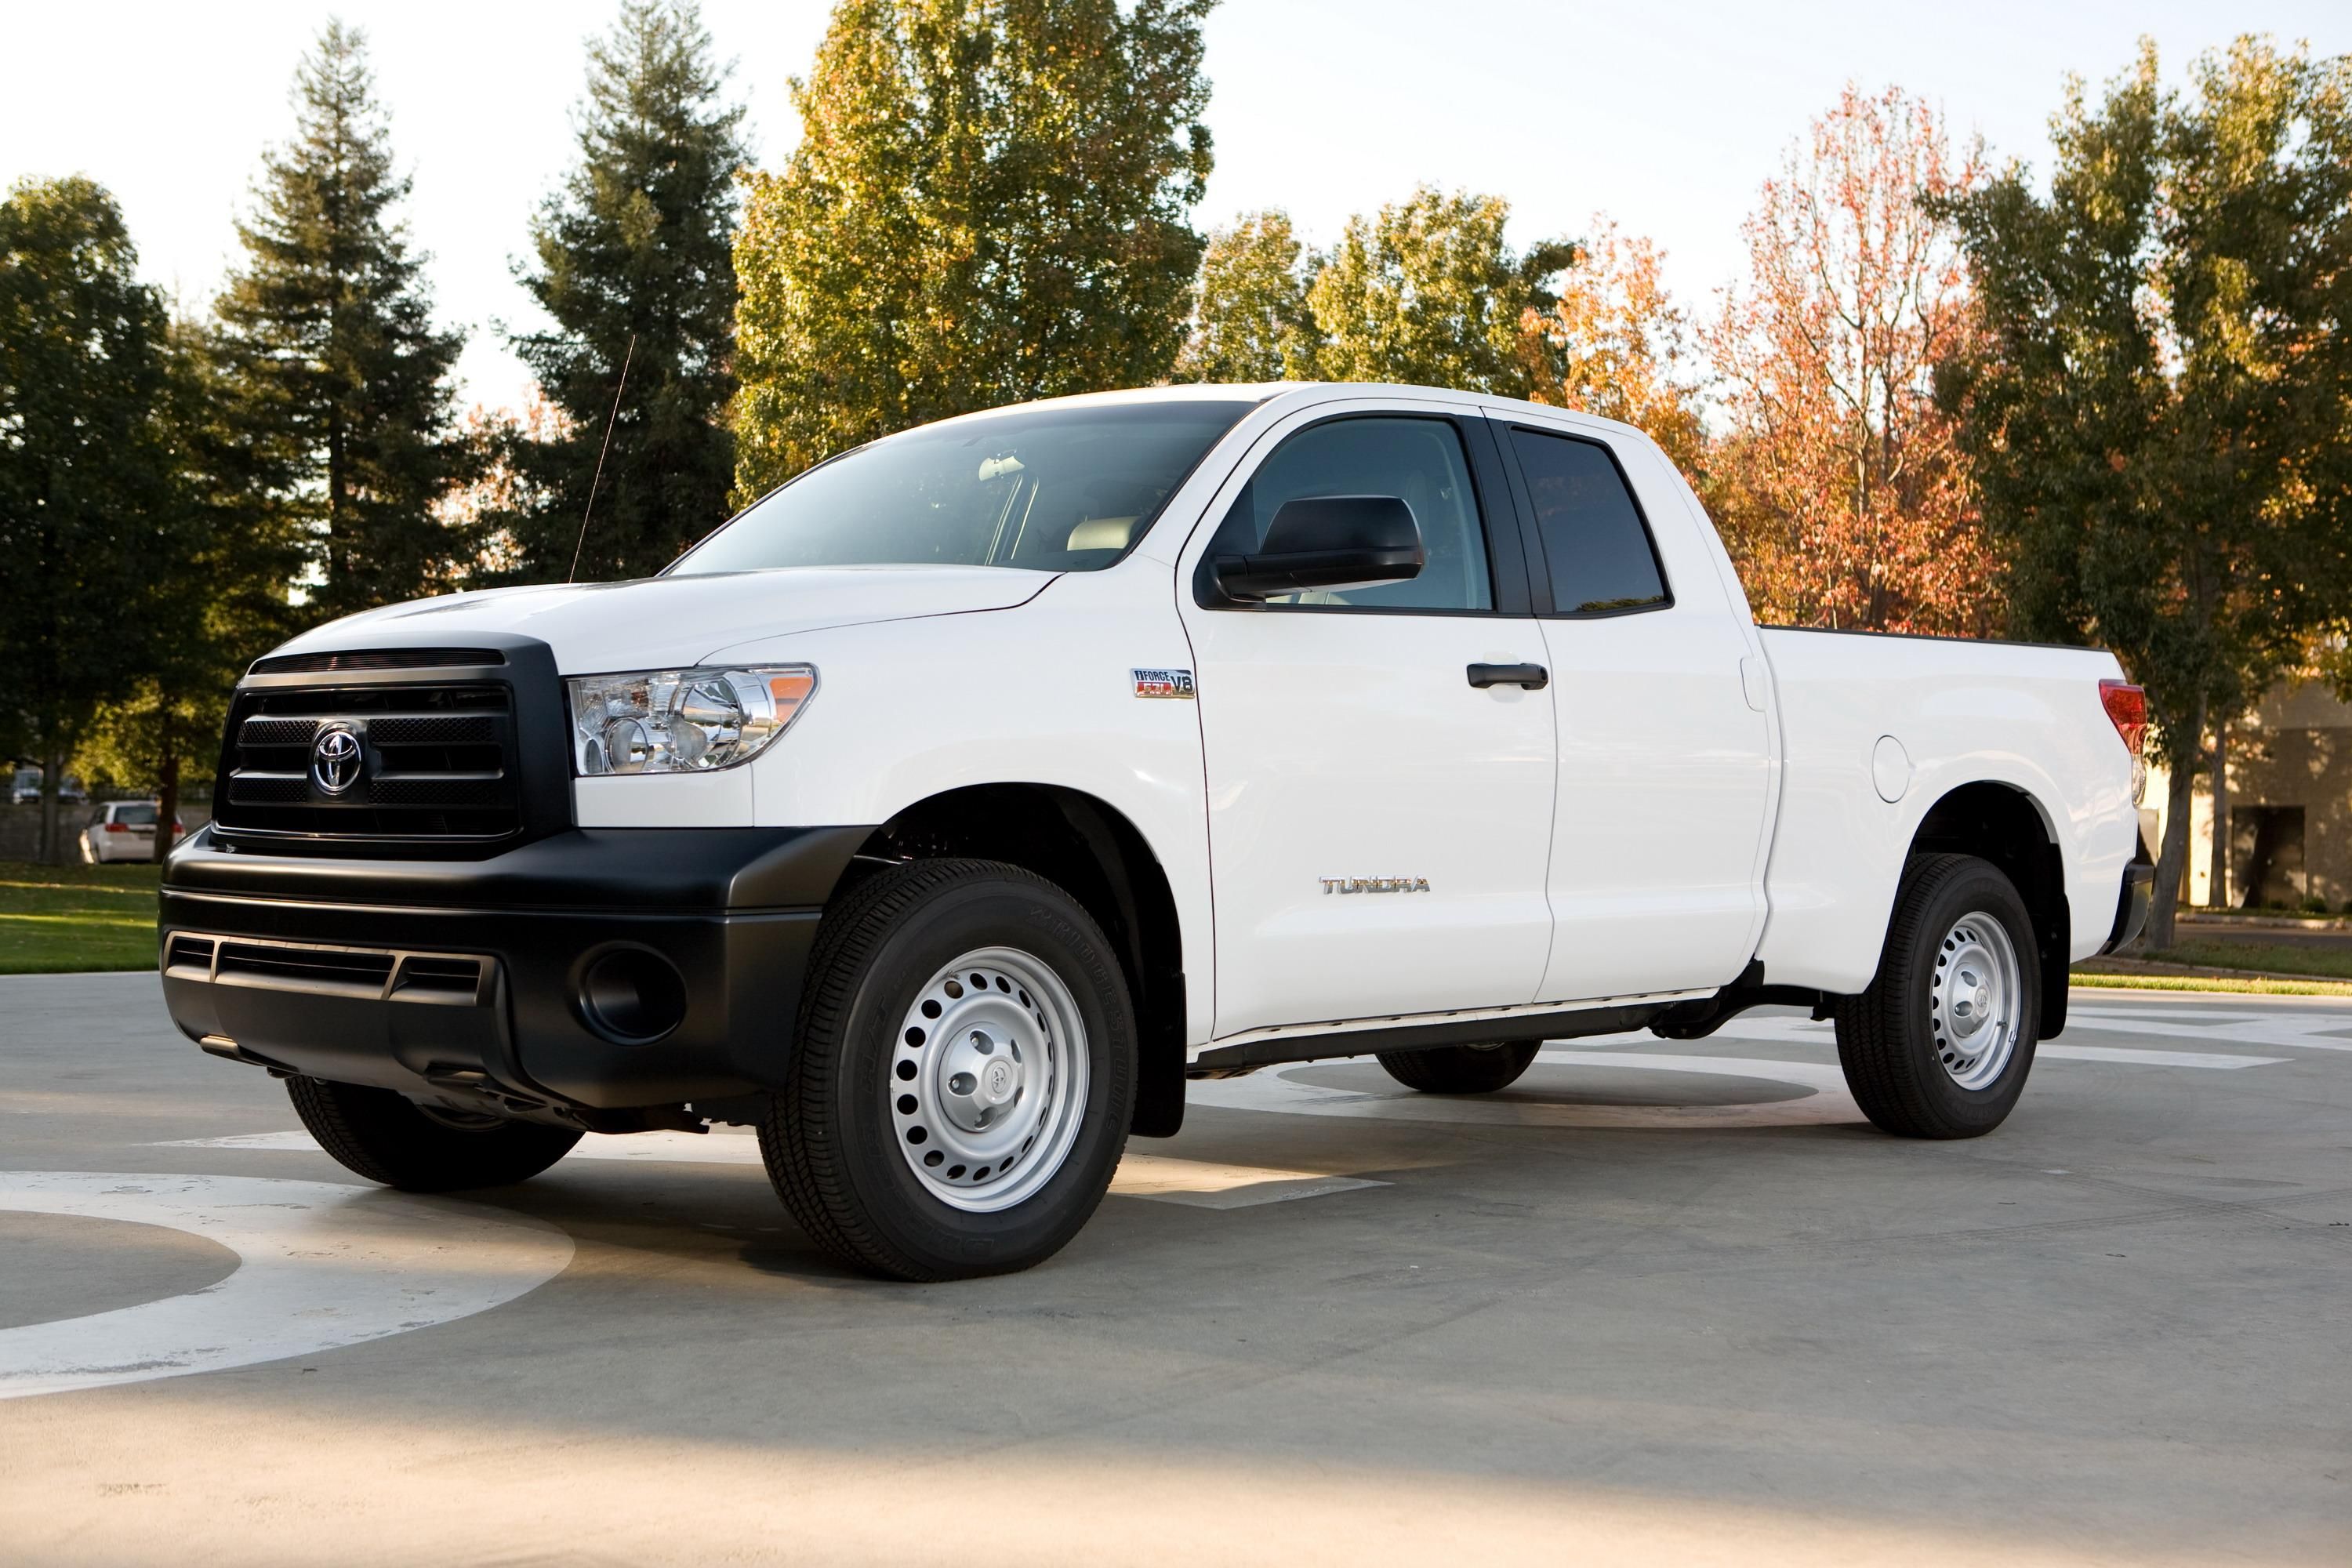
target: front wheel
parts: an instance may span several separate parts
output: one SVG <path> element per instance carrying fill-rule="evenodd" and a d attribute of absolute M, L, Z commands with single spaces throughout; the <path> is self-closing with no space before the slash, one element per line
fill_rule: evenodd
<path fill-rule="evenodd" d="M 1508 1086 L 1525 1073 L 1539 1050 L 1541 1041 L 1517 1041 L 1379 1053 L 1376 1058 L 1391 1078 L 1409 1088 L 1430 1093 L 1460 1094 L 1492 1092 Z"/>
<path fill-rule="evenodd" d="M 1101 928 L 1067 892 L 1020 868 L 988 861 L 944 859 L 896 866 L 854 889 L 826 918 L 811 966 L 784 1089 L 772 1096 L 759 1135 L 770 1177 L 789 1211 L 819 1246 L 850 1264 L 896 1279 L 935 1281 L 1030 1268 L 1064 1247 L 1098 1206 L 1124 1148 L 1134 1089 L 1137 1030 L 1123 974 Z"/>
<path fill-rule="evenodd" d="M 404 1191 L 432 1193 L 513 1184 L 541 1173 L 566 1154 L 582 1138 L 579 1131 L 483 1114 L 423 1108 L 391 1089 L 331 1082 L 299 1076 L 285 1080 L 299 1119 L 324 1150 L 348 1169 L 370 1180 Z"/>
<path fill-rule="evenodd" d="M 1953 1139 L 1984 1135 L 2000 1125 L 2016 1104 L 2031 1069 L 2038 1037 L 2041 972 L 2031 919 L 2012 883 L 1996 866 L 1974 857 L 1941 854 L 1917 857 L 1906 870 L 1876 976 L 1862 994 L 1839 1001 L 1834 1014 L 1840 1057 L 1849 1088 L 1869 1121 L 1889 1133 L 1917 1138 Z"/>

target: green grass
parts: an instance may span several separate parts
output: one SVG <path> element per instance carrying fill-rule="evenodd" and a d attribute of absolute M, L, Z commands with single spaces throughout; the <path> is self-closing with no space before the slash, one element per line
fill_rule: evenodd
<path fill-rule="evenodd" d="M 2206 967 L 2283 973 L 2301 975 L 2337 977 L 2352 981 L 2352 949 L 2340 950 L 2312 945 L 2231 942 L 2206 942 L 2189 941 L 2150 956 L 2167 962 Z"/>
<path fill-rule="evenodd" d="M 0 974 L 114 970 L 152 970 L 157 963 L 156 940 L 158 867 L 149 864 L 50 867 L 0 861 Z"/>
<path fill-rule="evenodd" d="M 2352 984 L 2318 981 L 2224 978 L 2143 973 L 2120 973 L 2076 970 L 2070 976 L 2070 984 L 2080 987 L 2130 989 L 2178 992 L 2285 995 L 2352 996 Z"/>

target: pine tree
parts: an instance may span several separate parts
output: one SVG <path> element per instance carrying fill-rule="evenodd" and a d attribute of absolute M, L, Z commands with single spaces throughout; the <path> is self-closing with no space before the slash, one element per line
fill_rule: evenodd
<path fill-rule="evenodd" d="M 1020 400 L 1155 382 L 1168 375 L 1181 345 L 1203 239 L 1188 223 L 1212 164 L 1201 28 L 1209 0 L 842 0 L 809 77 L 793 83 L 804 135 L 782 174 L 753 175 L 735 261 L 743 293 L 738 325 L 742 382 L 737 421 L 739 498 L 750 496 L 845 447 L 930 419 Z"/>
<path fill-rule="evenodd" d="M 736 289 L 730 250 L 736 205 L 732 183 L 746 156 L 738 132 L 742 110 L 719 100 L 727 70 L 711 63 L 709 37 L 691 0 L 625 0 L 616 25 L 589 49 L 589 83 L 577 132 L 582 162 L 543 205 L 534 227 L 536 264 L 522 279 L 557 328 L 512 339 L 559 416 L 560 437 L 517 447 L 516 468 L 532 505 L 510 521 L 526 580 L 562 580 L 572 573 L 588 579 L 650 574 L 727 517 L 734 441 L 723 416 L 735 390 L 731 365 Z M 582 534 L 593 484 L 593 528 Z"/>
<path fill-rule="evenodd" d="M 467 542 L 435 510 L 466 474 L 469 451 L 454 428 L 450 374 L 462 338 L 435 330 L 421 255 L 411 251 L 394 210 L 409 193 L 409 180 L 394 173 L 386 118 L 373 98 L 362 33 L 331 21 L 296 74 L 297 135 L 285 148 L 266 154 L 251 215 L 237 226 L 247 258 L 216 304 L 233 417 L 255 457 L 256 505 L 308 538 L 313 556 L 310 603 L 331 616 L 416 596 L 447 584 L 467 557 Z"/>

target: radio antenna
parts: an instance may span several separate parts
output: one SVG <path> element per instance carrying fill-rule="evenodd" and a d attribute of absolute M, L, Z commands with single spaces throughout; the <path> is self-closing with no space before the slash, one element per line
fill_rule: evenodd
<path fill-rule="evenodd" d="M 613 405 L 592 482 L 591 492 L 583 508 L 583 517 L 572 564 L 566 579 L 567 585 L 575 581 L 596 493 L 601 482 L 601 475 L 610 447 L 623 394 L 633 358 L 635 334 L 631 332 Z"/>

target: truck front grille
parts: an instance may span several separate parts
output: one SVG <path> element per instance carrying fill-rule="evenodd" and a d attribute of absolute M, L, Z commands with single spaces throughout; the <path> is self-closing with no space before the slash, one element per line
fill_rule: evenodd
<path fill-rule="evenodd" d="M 459 840 L 480 844 L 519 836 L 523 826 L 510 688 L 496 680 L 466 682 L 249 688 L 239 692 L 229 719 L 216 822 L 228 834 L 347 840 Z M 323 731 L 348 730 L 360 744 L 356 776 L 341 791 L 331 789 L 321 772 L 319 747 Z"/>
<path fill-rule="evenodd" d="M 257 660 L 250 669 L 256 675 L 356 671 L 494 666 L 505 663 L 504 654 L 495 649 L 466 648 L 412 648 L 274 656 Z"/>

